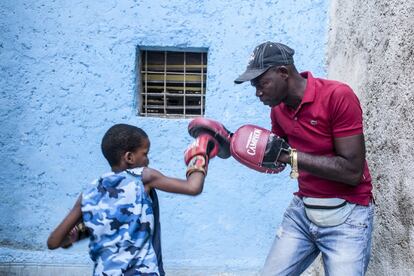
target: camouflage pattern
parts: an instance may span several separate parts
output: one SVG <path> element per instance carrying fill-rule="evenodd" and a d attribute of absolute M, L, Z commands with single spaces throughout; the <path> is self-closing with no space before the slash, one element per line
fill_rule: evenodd
<path fill-rule="evenodd" d="M 145 191 L 142 181 L 142 167 L 117 173 L 110 173 L 93 182 L 93 187 L 84 192 L 82 198 L 82 208 L 83 219 L 88 230 L 91 233 L 89 247 L 91 258 L 94 262 L 94 275 L 159 275 L 157 259 L 152 243 L 152 239 L 154 232 L 154 217 L 151 199 Z"/>

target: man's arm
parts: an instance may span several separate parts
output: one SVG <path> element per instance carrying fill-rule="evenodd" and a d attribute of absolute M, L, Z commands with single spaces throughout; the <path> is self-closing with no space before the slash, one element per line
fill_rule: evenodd
<path fill-rule="evenodd" d="M 338 138 L 334 138 L 335 156 L 320 156 L 304 153 L 298 151 L 298 165 L 299 169 L 304 170 L 316 176 L 327 179 L 343 183 L 348 185 L 355 186 L 359 184 L 362 176 L 365 162 L 365 146 L 363 134 L 362 134 Z M 285 153 L 279 160 L 286 163 L 290 163 L 290 157 Z"/>

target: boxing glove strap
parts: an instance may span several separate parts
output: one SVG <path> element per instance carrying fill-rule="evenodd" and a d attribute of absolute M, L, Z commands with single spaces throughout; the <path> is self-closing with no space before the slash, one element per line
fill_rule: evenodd
<path fill-rule="evenodd" d="M 208 161 L 206 157 L 202 155 L 196 155 L 190 160 L 187 167 L 186 175 L 187 179 L 192 173 L 197 171 L 203 173 L 205 176 L 207 173 L 207 169 Z"/>

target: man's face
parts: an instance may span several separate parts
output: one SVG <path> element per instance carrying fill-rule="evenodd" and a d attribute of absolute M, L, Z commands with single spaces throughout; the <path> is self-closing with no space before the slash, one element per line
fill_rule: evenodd
<path fill-rule="evenodd" d="M 268 70 L 263 74 L 255 79 L 252 80 L 251 83 L 256 89 L 256 95 L 264 105 L 267 105 L 271 107 L 276 106 L 286 99 L 287 95 L 287 80 L 277 68 L 273 67 Z"/>

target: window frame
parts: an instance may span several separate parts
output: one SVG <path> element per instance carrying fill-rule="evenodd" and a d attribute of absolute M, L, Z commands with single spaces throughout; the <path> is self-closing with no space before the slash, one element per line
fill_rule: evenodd
<path fill-rule="evenodd" d="M 207 88 L 207 84 L 208 72 L 207 68 L 208 64 L 208 48 L 191 48 L 159 47 L 137 46 L 136 53 L 136 105 L 137 115 L 143 117 L 176 118 L 183 119 L 204 116 L 206 107 L 205 100 Z M 147 86 L 149 83 L 148 79 L 149 72 L 148 68 L 142 68 L 148 65 L 148 60 L 144 60 L 148 57 L 149 52 L 153 53 L 158 52 L 164 53 L 164 67 L 163 92 L 150 93 Z M 168 53 L 172 54 L 179 54 L 183 53 L 182 73 L 174 73 L 166 69 L 168 65 L 167 61 Z M 199 66 L 201 71 L 198 73 L 188 73 L 187 68 L 186 57 L 187 53 L 191 55 L 196 54 L 200 54 L 200 62 Z M 168 78 L 174 77 L 175 74 L 177 75 L 177 82 L 181 81 L 180 76 L 182 76 L 183 90 L 175 94 L 168 91 L 167 86 Z M 149 104 L 148 97 L 155 95 L 159 93 L 158 97 L 163 96 L 163 101 L 164 109 L 161 113 L 151 112 L 151 109 L 156 110 L 161 110 L 158 105 L 148 108 Z M 191 75 L 200 77 L 200 86 L 196 86 L 188 90 L 193 92 L 199 90 L 199 93 L 187 93 L 187 86 L 190 82 L 186 78 Z M 168 105 L 168 99 L 178 99 L 182 96 L 182 105 Z M 186 105 L 187 99 L 189 102 L 191 98 L 196 100 L 199 96 L 199 106 L 193 105 L 191 107 Z M 167 110 L 179 110 L 182 109 L 182 113 L 175 113 Z M 189 114 L 187 110 L 197 110 L 198 112 Z M 159 71 L 157 75 L 161 75 Z"/>

